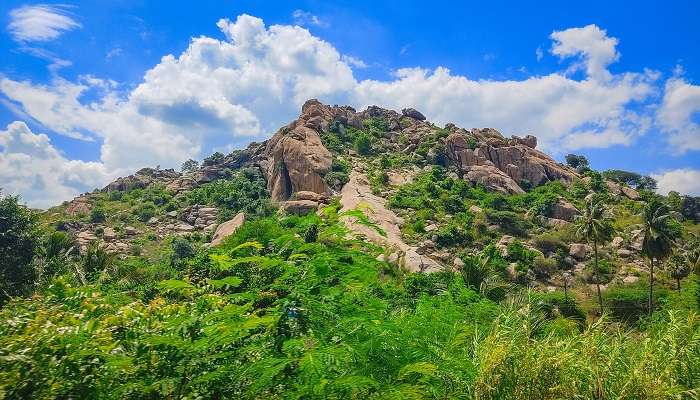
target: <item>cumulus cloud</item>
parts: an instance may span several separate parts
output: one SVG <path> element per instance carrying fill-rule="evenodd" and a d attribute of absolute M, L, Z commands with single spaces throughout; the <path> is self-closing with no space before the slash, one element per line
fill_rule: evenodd
<path fill-rule="evenodd" d="M 700 125 L 697 120 L 693 120 L 693 116 L 700 113 L 700 86 L 691 84 L 679 76 L 668 79 L 665 85 L 664 95 L 661 106 L 657 112 L 657 122 L 664 133 L 668 134 L 668 141 L 678 153 L 682 153 L 692 150 L 700 150 Z"/>
<path fill-rule="evenodd" d="M 619 54 L 616 49 L 618 42 L 616 38 L 608 37 L 606 31 L 599 28 L 598 26 L 592 24 L 581 28 L 572 28 L 561 31 L 555 31 L 550 36 L 554 43 L 551 50 L 552 54 L 556 55 L 563 58 L 568 57 L 579 57 L 582 63 L 576 64 L 569 69 L 572 71 L 579 68 L 585 68 L 587 75 L 595 79 L 602 80 L 606 80 L 611 78 L 611 73 L 607 70 L 607 66 L 619 58 Z"/>
<path fill-rule="evenodd" d="M 341 54 L 331 45 L 300 26 L 280 25 L 266 26 L 261 19 L 242 14 L 234 21 L 223 19 L 217 23 L 226 40 L 201 36 L 193 39 L 179 56 L 168 55 L 144 75 L 142 83 L 125 93 L 114 83 L 85 76 L 73 82 L 56 77 L 48 86 L 4 78 L 0 80 L 0 91 L 14 107 L 54 132 L 75 138 L 99 141 L 101 145 L 100 161 L 107 170 L 136 169 L 148 165 L 177 166 L 185 159 L 200 156 L 214 148 L 241 147 L 250 141 L 263 139 L 295 117 L 304 101 L 314 97 L 331 104 L 349 104 L 359 108 L 374 104 L 395 109 L 414 106 L 438 124 L 452 122 L 465 127 L 494 127 L 508 134 L 536 134 L 545 150 L 565 151 L 580 148 L 630 144 L 650 127 L 650 116 L 630 106 L 645 101 L 654 94 L 658 74 L 649 71 L 611 74 L 606 67 L 617 59 L 616 40 L 594 25 L 552 33 L 553 54 L 583 71 L 583 77 L 576 80 L 563 71 L 521 80 L 475 80 L 440 67 L 434 69 L 400 68 L 390 80 L 356 80 L 352 68 L 361 66 L 351 58 Z"/>
<path fill-rule="evenodd" d="M 51 143 L 47 135 L 43 134 L 34 134 L 24 122 L 16 121 L 9 124 L 5 130 L 0 130 L 0 186 L 4 194 L 21 195 L 23 200 L 33 207 L 46 208 L 96 187 L 115 175 L 107 172 L 103 164 L 96 162 L 86 162 L 66 159 Z"/>
<path fill-rule="evenodd" d="M 681 194 L 700 196 L 700 170 L 687 168 L 681 168 L 683 169 L 678 169 L 666 171 L 652 175 L 653 178 L 657 180 L 658 186 L 657 192 L 666 195 L 671 191 L 675 191 Z"/>
<path fill-rule="evenodd" d="M 39 5 L 24 6 L 11 10 L 9 14 L 10 18 L 10 22 L 7 27 L 9 33 L 17 42 L 43 42 L 53 40 L 60 36 L 65 32 L 75 29 L 80 28 L 81 24 L 75 21 L 65 5 L 59 5 L 37 4 Z"/>

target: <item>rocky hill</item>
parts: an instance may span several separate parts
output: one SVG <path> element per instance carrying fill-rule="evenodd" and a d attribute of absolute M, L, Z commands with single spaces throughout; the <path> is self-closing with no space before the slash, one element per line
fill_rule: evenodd
<path fill-rule="evenodd" d="M 278 208 L 282 213 L 304 215 L 334 204 L 344 213 L 343 222 L 356 234 L 387 249 L 383 259 L 410 271 L 431 272 L 462 267 L 461 255 L 475 253 L 493 242 L 506 257 L 508 246 L 515 241 L 538 254 L 538 266 L 516 272 L 517 261 L 513 261 L 508 271 L 512 279 L 538 281 L 547 288 L 561 285 L 561 265 L 583 276 L 592 250 L 573 235 L 571 224 L 586 197 L 600 189 L 593 186 L 600 183 L 614 205 L 622 228 L 607 250 L 621 265 L 609 277 L 632 283 L 646 267 L 641 257 L 638 222 L 630 211 L 641 196 L 634 188 L 609 180 L 598 181 L 558 162 L 537 149 L 537 138 L 531 135 L 506 137 L 493 128 L 467 129 L 448 124 L 441 128 L 431 123 L 416 109 L 404 109 L 401 113 L 372 106 L 359 112 L 349 106 L 331 106 L 312 99 L 303 105 L 300 117 L 278 130 L 269 140 L 226 155 L 216 154 L 186 172 L 144 168 L 48 212 L 44 220 L 72 233 L 83 250 L 93 241 L 124 257 L 153 253 L 169 237 L 187 235 L 208 246 L 217 244 L 249 218 Z M 256 201 L 256 208 L 245 209 L 243 202 Z M 358 221 L 357 209 L 365 215 Z"/>

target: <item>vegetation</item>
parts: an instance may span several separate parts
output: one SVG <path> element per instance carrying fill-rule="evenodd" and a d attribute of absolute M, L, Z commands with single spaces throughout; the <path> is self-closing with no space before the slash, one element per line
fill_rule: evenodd
<path fill-rule="evenodd" d="M 17 197 L 0 197 L 0 305 L 10 297 L 24 294 L 29 291 L 35 277 L 35 272 L 31 265 L 39 239 L 39 233 L 37 229 L 37 216 L 29 210 L 19 205 Z"/>
<path fill-rule="evenodd" d="M 607 215 L 607 210 L 601 202 L 591 198 L 587 203 L 576 223 L 577 231 L 578 235 L 587 241 L 592 242 L 594 251 L 595 279 L 598 300 L 601 314 L 604 312 L 603 307 L 603 303 L 600 286 L 600 273 L 598 259 L 598 245 L 604 243 L 612 238 L 613 231 L 610 219 Z"/>
<path fill-rule="evenodd" d="M 486 398 L 650 398 L 689 397 L 700 384 L 700 316 L 681 310 L 661 312 L 642 332 L 634 332 L 602 319 L 589 324 L 576 304 L 561 297 L 514 290 L 499 303 L 484 296 L 461 273 L 407 274 L 375 258 L 383 250 L 348 237 L 332 205 L 320 216 L 257 219 L 247 223 L 220 247 L 192 254 L 182 253 L 175 277 L 142 279 L 140 291 L 124 291 L 115 286 L 119 273 L 106 267 L 102 277 L 83 285 L 69 272 L 58 277 L 31 299 L 16 298 L 0 311 L 0 349 L 0 392 L 6 398 L 174 398 Z M 531 256 L 520 244 L 513 244 L 510 257 L 521 260 Z"/>

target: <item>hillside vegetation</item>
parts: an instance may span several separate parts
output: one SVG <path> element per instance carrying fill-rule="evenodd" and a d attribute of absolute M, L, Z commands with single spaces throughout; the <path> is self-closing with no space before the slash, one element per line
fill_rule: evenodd
<path fill-rule="evenodd" d="M 583 156 L 570 155 L 563 166 L 535 149 L 535 137 L 505 139 L 496 131 L 433 126 L 413 109 L 398 113 L 371 107 L 364 112 L 307 101 L 299 120 L 280 130 L 270 141 L 225 155 L 217 153 L 201 162 L 188 161 L 181 172 L 149 168 L 47 211 L 28 210 L 14 197 L 0 197 L 0 399 L 46 398 L 107 399 L 344 399 L 348 398 L 405 399 L 691 399 L 700 397 L 700 216 L 697 198 L 678 194 L 656 195 L 653 179 L 625 171 L 593 171 Z"/>

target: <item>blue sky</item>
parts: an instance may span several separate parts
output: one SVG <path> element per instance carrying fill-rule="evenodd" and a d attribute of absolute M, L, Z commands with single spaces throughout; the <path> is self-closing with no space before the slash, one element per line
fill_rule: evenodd
<path fill-rule="evenodd" d="M 5 1 L 0 7 L 0 186 L 6 192 L 19 194 L 31 205 L 47 207 L 146 165 L 176 168 L 187 157 L 201 158 L 215 150 L 227 151 L 267 137 L 298 114 L 300 106 L 307 97 L 362 107 L 372 103 L 395 109 L 412 105 L 438 123 L 453 122 L 466 127 L 494 126 L 506 135 L 531 133 L 540 138 L 540 147 L 560 160 L 568 151 L 586 155 L 595 169 L 620 168 L 657 176 L 661 191 L 675 190 L 700 195 L 700 42 L 700 3 L 696 2 L 607 2 L 481 2 L 457 6 L 451 2 L 279 2 L 213 1 L 187 2 L 123 1 L 36 3 Z"/>

